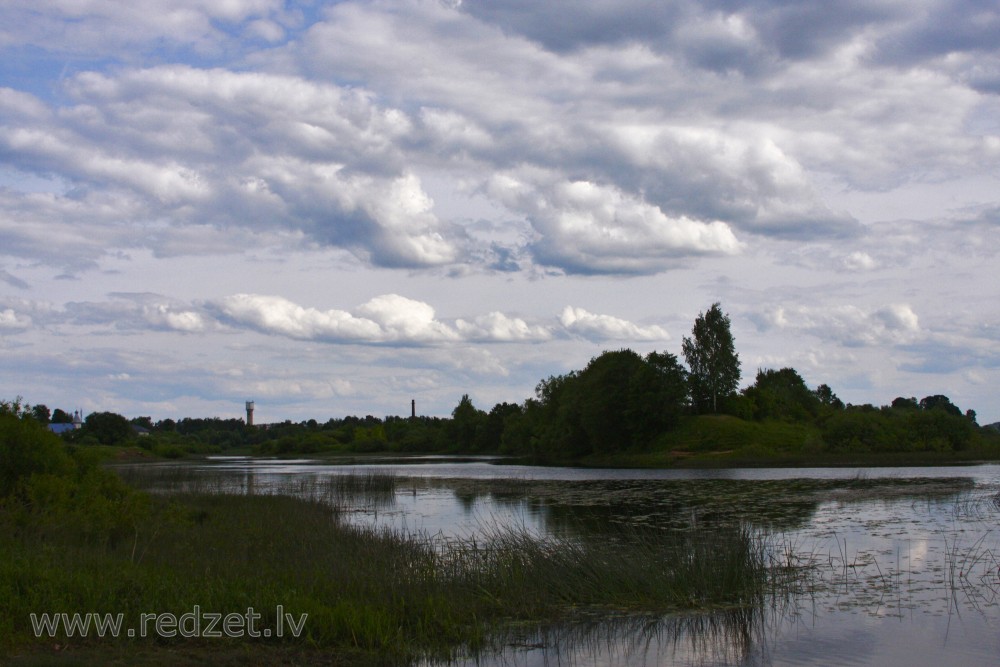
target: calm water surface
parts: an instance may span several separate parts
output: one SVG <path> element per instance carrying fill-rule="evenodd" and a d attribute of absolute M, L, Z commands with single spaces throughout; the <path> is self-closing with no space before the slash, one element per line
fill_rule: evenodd
<path fill-rule="evenodd" d="M 391 473 L 396 476 L 395 490 L 352 501 L 349 519 L 360 524 L 394 527 L 444 540 L 488 533 L 499 526 L 517 526 L 540 534 L 605 528 L 616 523 L 675 528 L 738 521 L 752 525 L 772 536 L 775 558 L 810 566 L 810 586 L 763 609 L 719 614 L 654 618 L 601 618 L 510 639 L 498 654 L 467 660 L 476 665 L 986 665 L 1000 665 L 1000 465 L 923 468 L 834 468 L 678 470 L 624 470 L 534 467 L 502 464 L 488 459 L 458 460 L 436 457 L 357 463 L 218 458 L 202 462 L 173 464 L 252 493 L 297 488 L 307 493 L 311 482 L 348 474 Z"/>

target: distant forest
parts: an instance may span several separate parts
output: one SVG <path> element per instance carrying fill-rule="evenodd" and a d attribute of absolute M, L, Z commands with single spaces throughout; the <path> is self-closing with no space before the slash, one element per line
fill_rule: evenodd
<path fill-rule="evenodd" d="M 497 403 L 488 412 L 479 408 L 464 394 L 449 417 L 351 417 L 249 426 L 241 419 L 191 418 L 153 422 L 147 417 L 131 419 L 109 412 L 88 414 L 80 428 L 66 431 L 62 437 L 81 445 L 136 445 L 165 457 L 238 451 L 263 455 L 342 453 L 453 453 L 514 455 L 542 463 L 613 460 L 623 455 L 650 452 L 671 453 L 674 458 L 720 450 L 739 451 L 751 457 L 858 455 L 904 453 L 1000 456 L 1000 432 L 979 427 L 974 410 L 963 411 L 946 396 L 897 397 L 887 405 L 845 405 L 826 384 L 810 389 L 794 368 L 758 370 L 753 385 L 737 390 L 741 373 L 728 318 L 717 303 L 696 319 L 691 336 L 683 339 L 684 366 L 674 354 L 654 351 L 644 357 L 629 349 L 606 351 L 590 360 L 585 368 L 539 381 L 534 396 L 521 403 Z M 71 421 L 71 416 L 59 408 L 50 414 L 46 405 L 27 406 L 16 402 L 16 410 L 43 423 Z"/>

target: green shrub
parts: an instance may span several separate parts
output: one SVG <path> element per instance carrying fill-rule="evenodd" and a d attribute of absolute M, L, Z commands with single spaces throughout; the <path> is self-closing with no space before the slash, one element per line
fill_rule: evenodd
<path fill-rule="evenodd" d="M 40 475 L 47 474 L 58 476 L 67 476 L 74 470 L 74 463 L 61 439 L 49 431 L 34 419 L 22 419 L 12 413 L 0 414 L 0 498 L 8 497 L 15 493 L 19 484 L 36 474 Z"/>
<path fill-rule="evenodd" d="M 149 502 L 147 496 L 125 485 L 118 476 L 98 466 L 98 457 L 87 449 L 78 447 L 71 448 L 33 419 L 22 419 L 10 414 L 0 414 L 0 524 L 23 531 L 50 532 L 55 530 L 85 541 L 115 541 L 135 530 L 136 525 L 148 518 Z"/>

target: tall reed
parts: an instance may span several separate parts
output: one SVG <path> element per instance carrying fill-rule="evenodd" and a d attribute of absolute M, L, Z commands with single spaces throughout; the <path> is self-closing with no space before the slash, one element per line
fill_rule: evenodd
<path fill-rule="evenodd" d="M 759 605 L 766 592 L 768 576 L 761 537 L 743 528 L 692 534 L 621 531 L 604 538 L 546 538 L 518 529 L 495 529 L 485 538 L 442 543 L 392 530 L 348 525 L 326 501 L 279 495 L 196 494 L 159 497 L 155 525 L 138 527 L 134 541 L 111 544 L 82 543 L 49 535 L 37 540 L 27 537 L 0 547 L 0 618 L 8 619 L 5 636 L 30 644 L 28 614 L 47 611 L 120 612 L 131 618 L 146 612 L 184 614 L 197 605 L 203 610 L 225 613 L 255 608 L 263 613 L 262 627 L 274 626 L 277 605 L 293 614 L 309 614 L 302 640 L 312 645 L 355 650 L 399 661 L 422 655 L 446 657 L 462 647 L 482 647 L 511 621 L 554 622 L 584 608 L 657 611 Z"/>

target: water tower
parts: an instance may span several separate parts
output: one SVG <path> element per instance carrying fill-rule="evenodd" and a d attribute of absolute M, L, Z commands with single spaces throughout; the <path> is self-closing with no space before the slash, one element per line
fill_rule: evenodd
<path fill-rule="evenodd" d="M 245 405 L 246 407 L 246 412 L 247 416 L 246 421 L 247 426 L 253 426 L 254 401 L 247 401 Z"/>

